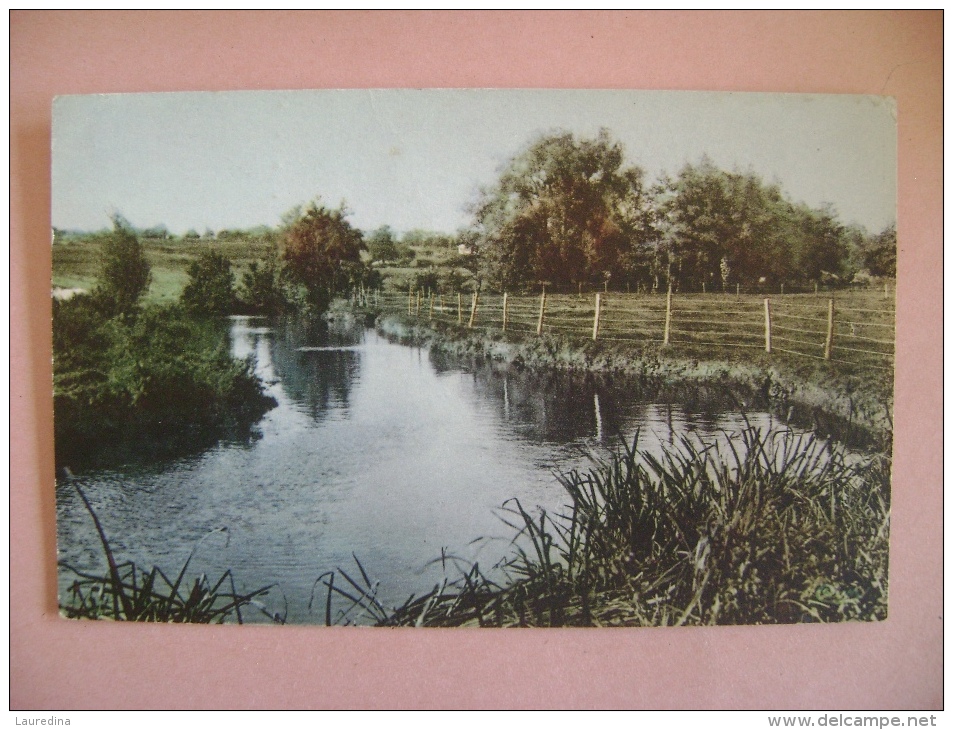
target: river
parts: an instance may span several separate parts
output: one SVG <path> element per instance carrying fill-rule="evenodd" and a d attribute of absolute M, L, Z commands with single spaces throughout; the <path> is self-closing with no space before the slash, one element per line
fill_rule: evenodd
<path fill-rule="evenodd" d="M 448 362 L 425 349 L 393 343 L 370 329 L 236 317 L 230 322 L 233 354 L 255 357 L 257 371 L 279 404 L 260 421 L 252 440 L 223 441 L 199 453 L 147 464 L 135 463 L 81 475 L 78 479 L 99 517 L 118 559 L 176 574 L 191 553 L 191 573 L 205 572 L 214 579 L 230 568 L 239 592 L 276 584 L 264 600 L 265 608 L 292 623 L 324 622 L 324 592 L 319 585 L 310 609 L 316 579 L 327 571 L 341 568 L 357 576 L 356 555 L 372 581 L 380 581 L 378 598 L 389 607 L 459 574 L 452 561 L 441 564 L 441 554 L 459 557 L 461 566 L 476 560 L 485 571 L 509 552 L 513 530 L 504 523 L 503 504 L 515 497 L 527 510 L 563 511 L 567 498 L 554 473 L 584 467 L 639 430 L 641 447 L 659 450 L 684 435 L 717 441 L 744 428 L 746 416 L 719 408 L 655 403 L 628 379 L 534 372 L 485 363 Z M 92 522 L 70 481 L 57 484 L 59 559 L 81 569 L 105 574 L 106 564 Z M 777 425 L 768 413 L 748 413 L 746 419 L 754 426 Z M 72 573 L 60 568 L 60 591 L 70 584 Z M 264 613 L 246 609 L 245 620 L 268 620 Z"/>

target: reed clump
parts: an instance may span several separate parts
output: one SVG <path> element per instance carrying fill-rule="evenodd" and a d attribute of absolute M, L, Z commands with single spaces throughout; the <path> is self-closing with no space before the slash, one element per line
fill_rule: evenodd
<path fill-rule="evenodd" d="M 888 544 L 890 514 L 889 459 L 884 456 L 859 456 L 809 434 L 751 428 L 722 445 L 706 445 L 688 438 L 657 452 L 639 448 L 638 435 L 604 462 L 559 477 L 572 502 L 565 514 L 530 513 L 515 499 L 504 507 L 514 533 L 512 555 L 486 575 L 474 564 L 423 597 L 413 597 L 397 609 L 387 610 L 375 598 L 376 589 L 361 568 L 362 580 L 325 578 L 328 623 L 368 620 L 379 625 L 455 626 L 636 626 L 787 623 L 885 619 L 887 610 Z M 332 597 L 345 597 L 349 607 L 332 616 Z"/>
<path fill-rule="evenodd" d="M 187 623 L 224 623 L 232 621 L 243 624 L 242 607 L 256 607 L 266 613 L 257 599 L 270 591 L 270 586 L 247 593 L 238 593 L 230 570 L 225 571 L 219 579 L 213 582 L 204 574 L 187 580 L 186 576 L 192 557 L 191 553 L 175 578 L 171 579 L 157 566 L 148 571 L 138 568 L 132 561 L 117 563 L 101 523 L 81 488 L 75 487 L 94 523 L 108 564 L 107 575 L 98 575 L 81 571 L 61 561 L 60 566 L 74 574 L 75 578 L 66 591 L 67 601 L 59 607 L 65 618 L 97 619 L 123 621 Z M 279 623 L 280 616 L 268 616 Z"/>

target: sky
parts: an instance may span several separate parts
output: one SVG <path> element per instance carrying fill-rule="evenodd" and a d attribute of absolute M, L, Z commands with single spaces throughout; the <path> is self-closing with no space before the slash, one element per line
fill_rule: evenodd
<path fill-rule="evenodd" d="M 663 173 L 672 175 L 706 155 L 721 169 L 758 173 L 766 183 L 778 182 L 792 200 L 816 207 L 830 202 L 844 223 L 858 223 L 875 233 L 896 220 L 896 107 L 892 98 L 872 96 L 699 92 L 523 90 L 404 90 L 271 91 L 126 94 L 57 97 L 53 110 L 52 223 L 56 228 L 90 230 L 108 227 L 115 211 L 141 229 L 164 223 L 172 233 L 277 225 L 283 212 L 319 197 L 330 208 L 346 202 L 352 224 L 369 232 L 385 223 L 400 232 L 418 228 L 451 233 L 473 221 L 469 210 L 481 187 L 494 184 L 506 164 L 540 135 L 561 130 L 592 138 L 603 126 L 625 147 L 626 163 L 641 166 L 650 182 Z"/>

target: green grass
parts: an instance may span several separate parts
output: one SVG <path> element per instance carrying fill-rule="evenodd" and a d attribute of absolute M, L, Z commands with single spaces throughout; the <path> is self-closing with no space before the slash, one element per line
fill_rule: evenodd
<path fill-rule="evenodd" d="M 341 570 L 320 579 L 326 590 L 327 623 L 371 623 L 382 626 L 638 626 L 830 622 L 887 618 L 887 566 L 890 511 L 889 460 L 881 455 L 860 459 L 808 435 L 749 428 L 724 450 L 687 439 L 661 453 L 639 448 L 638 438 L 587 472 L 574 471 L 559 478 L 572 504 L 564 514 L 531 513 L 515 499 L 505 506 L 513 534 L 512 555 L 497 568 L 486 572 L 477 565 L 468 566 L 427 593 L 391 610 L 377 601 L 376 588 L 358 561 L 359 577 Z M 442 554 L 443 564 L 457 564 Z"/>
<path fill-rule="evenodd" d="M 187 269 L 203 250 L 213 248 L 230 259 L 238 282 L 242 273 L 251 262 L 264 258 L 269 242 L 265 237 L 240 239 L 210 240 L 155 239 L 140 238 L 144 251 L 151 268 L 152 281 L 143 303 L 169 303 L 177 300 L 188 280 Z M 99 276 L 102 235 L 90 234 L 79 237 L 69 237 L 53 244 L 52 271 L 53 287 L 78 288 L 89 291 L 95 286 Z"/>

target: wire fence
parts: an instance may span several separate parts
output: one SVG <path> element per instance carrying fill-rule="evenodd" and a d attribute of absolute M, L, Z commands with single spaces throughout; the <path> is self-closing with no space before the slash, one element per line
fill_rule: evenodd
<path fill-rule="evenodd" d="M 624 293 L 512 295 L 508 294 L 435 293 L 424 290 L 409 290 L 406 294 L 377 291 L 354 295 L 361 300 L 389 312 L 466 327 L 528 335 L 557 334 L 600 341 L 657 345 L 704 352 L 706 348 L 725 347 L 770 353 L 780 352 L 793 356 L 892 371 L 894 362 L 895 304 L 889 293 L 850 290 L 834 295 L 789 294 L 766 297 L 742 294 L 632 294 Z"/>

